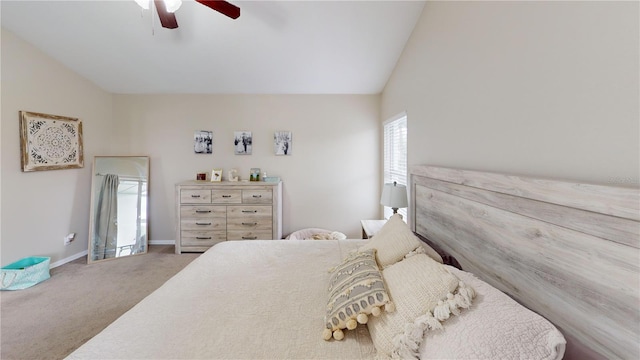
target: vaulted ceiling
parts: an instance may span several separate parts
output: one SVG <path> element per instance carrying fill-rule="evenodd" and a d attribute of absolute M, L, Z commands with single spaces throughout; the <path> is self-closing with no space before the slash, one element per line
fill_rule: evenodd
<path fill-rule="evenodd" d="M 1 26 L 10 31 L 107 91 L 115 93 L 196 93 L 219 94 L 376 94 L 382 91 L 423 9 L 424 1 L 229 1 L 241 8 L 241 15 L 236 21 L 193 1 L 186 0 L 175 14 L 179 27 L 173 30 L 161 28 L 156 12 L 144 10 L 133 0 L 107 1 L 15 1 L 1 0 L 0 4 Z"/>

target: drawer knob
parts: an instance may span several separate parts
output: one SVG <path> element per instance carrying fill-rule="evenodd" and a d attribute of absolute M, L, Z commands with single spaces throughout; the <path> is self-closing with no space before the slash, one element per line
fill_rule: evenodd
<path fill-rule="evenodd" d="M 201 196 L 199 195 L 191 195 L 192 198 L 198 198 Z"/>
<path fill-rule="evenodd" d="M 257 210 L 242 210 L 243 213 L 257 213 Z"/>
<path fill-rule="evenodd" d="M 211 210 L 196 210 L 196 213 L 211 213 Z"/>
<path fill-rule="evenodd" d="M 209 240 L 213 238 L 209 237 L 196 237 L 196 239 L 201 240 Z"/>
<path fill-rule="evenodd" d="M 260 198 L 263 196 L 261 195 L 253 195 L 254 198 Z"/>
<path fill-rule="evenodd" d="M 258 238 L 255 236 L 251 237 L 247 237 L 243 236 L 242 239 L 247 240 L 255 240 Z"/>
<path fill-rule="evenodd" d="M 243 222 L 242 225 L 249 226 L 254 226 L 258 224 L 257 222 L 247 223 Z"/>
<path fill-rule="evenodd" d="M 222 195 L 223 198 L 230 198 L 233 196 L 229 195 Z"/>
<path fill-rule="evenodd" d="M 200 223 L 196 222 L 196 225 L 211 225 L 211 222 L 207 223 Z"/>

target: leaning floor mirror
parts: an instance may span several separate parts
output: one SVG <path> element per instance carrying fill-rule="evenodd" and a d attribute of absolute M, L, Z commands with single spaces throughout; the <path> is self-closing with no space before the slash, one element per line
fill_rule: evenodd
<path fill-rule="evenodd" d="M 147 212 L 148 206 L 149 156 L 95 156 L 93 164 L 92 189 L 88 255 L 88 263 L 146 253 L 148 244 L 147 236 L 148 232 Z"/>

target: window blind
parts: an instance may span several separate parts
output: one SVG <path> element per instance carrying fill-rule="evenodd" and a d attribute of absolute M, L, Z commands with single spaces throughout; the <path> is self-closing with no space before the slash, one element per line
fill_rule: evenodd
<path fill-rule="evenodd" d="M 395 181 L 399 184 L 407 186 L 407 118 L 406 113 L 402 113 L 388 120 L 383 123 L 384 160 L 383 171 L 383 179 L 384 183 L 392 183 Z M 388 219 L 393 213 L 392 209 L 388 207 L 384 207 L 384 218 Z M 407 217 L 407 208 L 402 208 L 398 210 L 406 221 Z"/>

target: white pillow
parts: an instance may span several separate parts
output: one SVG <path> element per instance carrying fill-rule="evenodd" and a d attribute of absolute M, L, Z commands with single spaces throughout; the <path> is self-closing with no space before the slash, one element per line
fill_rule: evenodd
<path fill-rule="evenodd" d="M 507 295 L 469 273 L 447 266 L 448 270 L 474 289 L 477 294 L 470 311 L 464 311 L 458 316 L 450 318 L 441 331 L 427 331 L 419 350 L 419 359 L 524 359 L 549 360 L 562 359 L 565 352 L 566 340 L 560 331 L 546 319 L 521 305 Z"/>
<path fill-rule="evenodd" d="M 397 310 L 392 313 L 383 313 L 379 317 L 370 319 L 368 328 L 377 351 L 388 356 L 396 358 L 416 358 L 425 331 L 443 328 L 441 322 L 449 318 L 451 314 L 456 315 L 460 314 L 460 308 L 470 308 L 474 294 L 473 290 L 460 281 L 457 277 L 449 272 L 446 267 L 424 254 L 417 254 L 392 265 L 381 271 L 389 294 Z"/>
<path fill-rule="evenodd" d="M 377 249 L 376 256 L 379 266 L 383 269 L 399 261 L 412 252 L 422 253 L 427 253 L 431 258 L 438 262 L 442 263 L 442 259 L 437 252 L 417 237 L 403 220 L 400 214 L 394 214 L 373 237 L 368 243 L 359 248 L 359 252 L 370 249 Z"/>

